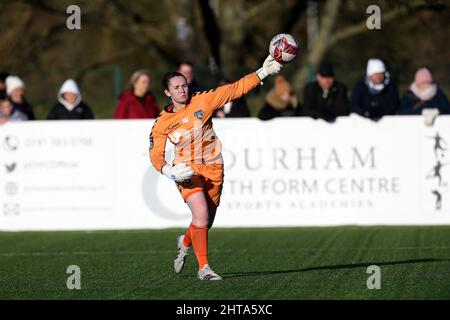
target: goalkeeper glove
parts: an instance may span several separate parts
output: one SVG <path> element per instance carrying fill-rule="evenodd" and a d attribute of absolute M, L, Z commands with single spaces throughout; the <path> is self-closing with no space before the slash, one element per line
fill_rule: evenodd
<path fill-rule="evenodd" d="M 283 66 L 284 65 L 282 65 L 276 61 L 274 59 L 270 54 L 265 60 L 262 67 L 256 71 L 256 72 L 258 76 L 261 81 L 268 76 L 271 75 L 275 74 L 279 72 Z"/>
<path fill-rule="evenodd" d="M 162 168 L 162 173 L 170 179 L 177 182 L 182 182 L 189 179 L 194 175 L 194 170 L 189 166 L 185 166 L 187 165 L 183 163 L 179 163 L 174 166 L 171 166 L 167 164 Z"/>

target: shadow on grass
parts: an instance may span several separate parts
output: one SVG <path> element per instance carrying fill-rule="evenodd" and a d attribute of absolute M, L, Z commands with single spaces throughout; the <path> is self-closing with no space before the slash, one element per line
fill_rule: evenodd
<path fill-rule="evenodd" d="M 421 263 L 448 262 L 450 261 L 450 259 L 442 259 L 428 258 L 426 259 L 414 259 L 397 261 L 361 263 L 333 265 L 312 267 L 300 269 L 281 270 L 267 271 L 242 272 L 228 273 L 220 274 L 225 278 L 230 278 L 252 276 L 270 275 L 283 274 L 304 272 L 313 271 L 325 270 L 346 269 L 350 269 L 366 267 L 373 265 L 381 266 L 410 264 Z"/>

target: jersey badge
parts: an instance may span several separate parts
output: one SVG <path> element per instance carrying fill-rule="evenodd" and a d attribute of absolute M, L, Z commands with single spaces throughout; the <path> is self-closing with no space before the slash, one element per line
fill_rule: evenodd
<path fill-rule="evenodd" d="M 194 116 L 199 119 L 202 120 L 204 115 L 204 111 L 201 109 L 199 110 L 198 110 L 194 112 Z"/>

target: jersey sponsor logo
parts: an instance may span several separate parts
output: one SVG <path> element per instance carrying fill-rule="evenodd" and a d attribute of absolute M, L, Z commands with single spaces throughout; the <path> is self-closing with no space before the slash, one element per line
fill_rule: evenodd
<path fill-rule="evenodd" d="M 184 124 L 189 122 L 189 118 L 187 117 L 186 117 L 182 119 L 182 123 Z"/>
<path fill-rule="evenodd" d="M 194 116 L 200 120 L 202 120 L 204 115 L 204 111 L 201 109 L 199 110 L 198 110 L 194 112 Z"/>

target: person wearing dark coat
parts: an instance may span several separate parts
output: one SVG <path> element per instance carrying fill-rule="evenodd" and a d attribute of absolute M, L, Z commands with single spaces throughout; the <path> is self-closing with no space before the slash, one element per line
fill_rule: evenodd
<path fill-rule="evenodd" d="M 20 111 L 25 114 L 26 114 L 28 119 L 31 120 L 35 120 L 36 118 L 33 109 L 32 105 L 27 101 L 25 97 L 23 97 L 21 102 L 17 102 L 13 101 L 12 102 L 14 109 Z"/>
<path fill-rule="evenodd" d="M 34 114 L 33 107 L 28 102 L 25 97 L 25 85 L 23 81 L 19 77 L 10 75 L 5 80 L 6 87 L 7 93 L 9 97 L 14 109 L 23 113 L 27 116 L 28 120 L 35 120 L 35 116 Z"/>
<path fill-rule="evenodd" d="M 369 59 L 367 66 L 366 77 L 358 82 L 355 86 L 352 93 L 351 112 L 355 113 L 373 120 L 377 120 L 386 115 L 393 115 L 397 113 L 399 101 L 397 87 L 391 81 L 389 74 L 386 70 L 384 63 L 378 59 Z"/>
<path fill-rule="evenodd" d="M 146 70 L 139 70 L 134 72 L 130 80 L 130 89 L 122 93 L 119 98 L 114 114 L 114 119 L 143 119 L 156 118 L 160 111 L 154 94 L 149 90 L 151 79 L 149 72 Z"/>
<path fill-rule="evenodd" d="M 320 118 L 330 122 L 334 121 L 339 116 L 345 116 L 350 114 L 350 108 L 347 93 L 347 87 L 343 84 L 335 80 L 332 64 L 325 63 L 320 65 L 315 81 L 306 85 L 304 89 L 304 100 L 303 107 L 301 111 L 301 115 L 316 119 Z"/>
<path fill-rule="evenodd" d="M 299 115 L 299 109 L 298 102 L 293 91 L 293 89 L 289 82 L 282 76 L 277 76 L 275 79 L 275 85 L 273 89 L 267 94 L 265 103 L 262 109 L 259 111 L 258 118 L 262 120 L 268 120 L 272 119 L 276 117 L 291 117 Z"/>
<path fill-rule="evenodd" d="M 399 114 L 404 115 L 420 115 L 424 109 L 438 109 L 439 114 L 450 114 L 450 104 L 448 99 L 444 93 L 433 80 L 431 72 L 426 68 L 419 68 L 415 75 L 415 79 L 403 96 L 400 105 Z"/>
<path fill-rule="evenodd" d="M 63 84 L 58 94 L 58 101 L 50 111 L 47 117 L 48 120 L 71 120 L 94 119 L 94 116 L 92 112 L 90 107 L 81 100 L 81 95 L 78 86 L 74 80 L 68 78 Z"/>

